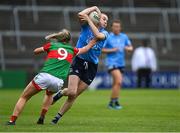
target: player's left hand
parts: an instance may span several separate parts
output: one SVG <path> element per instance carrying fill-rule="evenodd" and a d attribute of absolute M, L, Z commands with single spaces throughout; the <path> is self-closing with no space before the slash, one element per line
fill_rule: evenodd
<path fill-rule="evenodd" d="M 84 15 L 80 15 L 79 17 L 81 21 L 88 21 L 90 19 L 88 15 L 86 14 L 82 14 Z"/>
<path fill-rule="evenodd" d="M 126 46 L 125 49 L 127 52 L 132 52 L 133 51 L 133 47 L 131 46 Z"/>

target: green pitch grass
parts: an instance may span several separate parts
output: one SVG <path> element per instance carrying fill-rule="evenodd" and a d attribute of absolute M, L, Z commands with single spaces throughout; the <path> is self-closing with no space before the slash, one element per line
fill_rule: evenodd
<path fill-rule="evenodd" d="M 68 113 L 64 115 L 61 121 L 56 125 L 51 125 L 50 122 L 51 120 L 57 112 L 60 106 L 65 99 L 64 98 L 51 107 L 47 115 L 44 125 L 37 125 L 36 122 L 38 118 L 40 110 L 44 92 L 42 92 L 31 99 L 26 106 L 23 112 L 17 121 L 16 126 L 8 126 L 4 125 L 8 119 L 19 96 L 22 90 L 4 90 L 0 89 L 0 132 L 10 131 L 14 131 L 19 132 L 23 131 L 30 132 L 63 132 L 67 131 L 72 132 L 92 132 L 96 131 L 107 132 L 137 132 L 135 131 L 143 132 L 180 132 L 180 90 L 138 90 L 140 89 L 132 90 L 122 90 L 121 99 L 121 104 L 123 105 L 123 109 L 119 110 L 111 110 L 107 108 L 107 104 L 109 99 L 110 90 L 92 91 L 87 91 L 80 96 L 72 108 Z"/>

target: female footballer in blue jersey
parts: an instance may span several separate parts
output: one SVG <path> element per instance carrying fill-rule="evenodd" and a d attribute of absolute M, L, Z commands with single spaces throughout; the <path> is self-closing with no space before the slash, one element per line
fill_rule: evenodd
<path fill-rule="evenodd" d="M 62 116 L 66 112 L 69 110 L 76 99 L 84 90 L 86 90 L 93 80 L 96 74 L 99 60 L 98 59 L 99 56 L 104 45 L 105 40 L 108 36 L 108 32 L 103 29 L 107 26 L 107 23 L 108 19 L 107 15 L 101 13 L 99 9 L 95 6 L 86 9 L 78 13 L 78 15 L 81 25 L 81 31 L 76 47 L 79 48 L 83 47 L 83 46 L 87 45 L 90 40 L 94 39 L 97 41 L 94 45 L 87 53 L 77 56 L 74 60 L 71 66 L 69 78 L 68 88 L 65 89 L 54 96 L 54 102 L 58 100 L 60 97 L 64 96 L 68 96 L 68 97 L 64 104 L 60 109 L 58 113 L 54 118 L 52 121 L 52 124 L 56 124 L 58 121 Z M 100 20 L 99 24 L 95 25 L 88 16 L 92 11 L 97 11 L 100 16 Z"/>
<path fill-rule="evenodd" d="M 108 107 L 114 109 L 120 109 L 123 107 L 119 104 L 118 97 L 119 99 L 119 94 L 122 82 L 122 75 L 124 71 L 125 65 L 125 51 L 127 51 L 129 52 L 133 50 L 133 48 L 129 39 L 127 35 L 121 32 L 121 23 L 119 20 L 115 20 L 112 24 L 112 31 L 107 38 L 105 46 L 102 51 L 105 53 L 107 53 L 106 60 L 106 66 L 108 67 L 108 71 L 111 75 L 113 79 L 112 92 L 110 101 Z M 118 50 L 114 52 L 114 51 L 112 50 L 116 48 L 118 48 Z"/>

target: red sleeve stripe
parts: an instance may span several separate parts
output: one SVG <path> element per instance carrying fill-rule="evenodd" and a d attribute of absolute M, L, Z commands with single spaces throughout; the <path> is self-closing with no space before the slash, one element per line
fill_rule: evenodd
<path fill-rule="evenodd" d="M 79 49 L 75 47 L 74 50 L 74 56 L 78 54 L 79 50 Z"/>
<path fill-rule="evenodd" d="M 43 46 L 44 51 L 48 51 L 51 45 L 50 41 L 49 43 L 48 43 L 44 45 Z"/>

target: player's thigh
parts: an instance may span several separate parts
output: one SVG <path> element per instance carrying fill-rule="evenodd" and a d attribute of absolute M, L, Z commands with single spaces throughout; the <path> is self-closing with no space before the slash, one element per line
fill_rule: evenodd
<path fill-rule="evenodd" d="M 78 96 L 84 91 L 88 88 L 88 84 L 84 83 L 86 82 L 80 81 L 77 89 L 77 96 Z"/>
<path fill-rule="evenodd" d="M 68 84 L 68 91 L 74 93 L 78 92 L 77 91 L 78 85 L 80 81 L 80 78 L 76 75 L 69 75 Z"/>
<path fill-rule="evenodd" d="M 48 80 L 47 78 L 47 83 L 48 83 L 46 87 L 47 87 L 46 90 L 46 94 L 50 94 L 50 95 L 57 92 L 62 89 L 64 82 L 63 80 L 51 75 L 50 74 Z"/>
<path fill-rule="evenodd" d="M 45 91 L 45 95 L 50 96 L 52 96 L 55 92 L 50 91 L 53 90 L 51 88 L 47 88 L 46 93 Z"/>
<path fill-rule="evenodd" d="M 55 93 L 48 90 L 46 90 L 44 97 L 44 101 L 51 101 L 52 103 L 53 98 L 53 94 Z"/>
<path fill-rule="evenodd" d="M 113 82 L 116 83 L 121 83 L 122 81 L 122 75 L 119 69 L 115 69 L 110 72 L 111 76 L 112 74 Z"/>
<path fill-rule="evenodd" d="M 26 87 L 21 95 L 21 97 L 28 98 L 29 98 L 39 92 L 39 90 L 35 89 L 34 85 L 33 85 L 31 81 Z"/>

